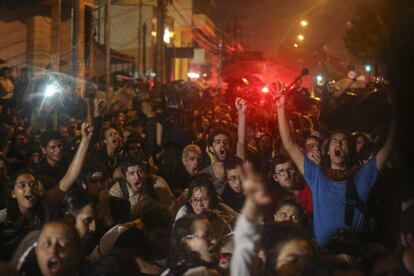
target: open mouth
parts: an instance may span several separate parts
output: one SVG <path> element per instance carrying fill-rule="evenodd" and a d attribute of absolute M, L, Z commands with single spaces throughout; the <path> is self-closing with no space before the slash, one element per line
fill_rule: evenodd
<path fill-rule="evenodd" d="M 34 195 L 30 193 L 31 194 L 27 194 L 24 196 L 26 200 L 31 201 L 32 201 L 36 198 L 35 195 Z"/>
<path fill-rule="evenodd" d="M 221 155 L 225 155 L 226 153 L 225 149 L 220 149 L 220 153 Z"/>
<path fill-rule="evenodd" d="M 340 149 L 335 149 L 334 153 L 335 157 L 339 157 L 343 156 L 343 151 Z"/>
<path fill-rule="evenodd" d="M 61 261 L 57 258 L 51 258 L 50 260 L 49 258 L 47 265 L 48 269 L 52 272 L 56 272 L 55 273 L 60 271 L 62 266 L 61 265 Z"/>

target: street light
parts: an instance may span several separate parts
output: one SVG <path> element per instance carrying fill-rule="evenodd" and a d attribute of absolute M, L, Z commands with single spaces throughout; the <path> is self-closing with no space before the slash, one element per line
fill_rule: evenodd
<path fill-rule="evenodd" d="M 297 36 L 298 40 L 303 41 L 304 40 L 304 36 L 301 34 L 300 34 Z"/>
<path fill-rule="evenodd" d="M 322 75 L 317 75 L 316 78 L 316 82 L 318 86 L 322 86 L 324 83 L 324 79 Z"/>
<path fill-rule="evenodd" d="M 302 20 L 300 23 L 302 27 L 306 27 L 308 24 L 309 23 L 305 20 Z"/>

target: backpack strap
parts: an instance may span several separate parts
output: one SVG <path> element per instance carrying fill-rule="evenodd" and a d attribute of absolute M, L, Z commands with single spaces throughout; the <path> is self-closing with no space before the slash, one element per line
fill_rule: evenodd
<path fill-rule="evenodd" d="M 352 228 L 354 215 L 355 207 L 365 214 L 366 212 L 366 205 L 360 198 L 357 192 L 355 184 L 355 180 L 353 176 L 347 180 L 346 187 L 345 209 L 345 226 L 351 228 Z"/>
<path fill-rule="evenodd" d="M 119 183 L 121 192 L 123 196 L 123 200 L 124 199 L 128 201 L 129 199 L 129 193 L 127 185 L 128 185 L 126 181 L 125 180 L 121 180 Z"/>

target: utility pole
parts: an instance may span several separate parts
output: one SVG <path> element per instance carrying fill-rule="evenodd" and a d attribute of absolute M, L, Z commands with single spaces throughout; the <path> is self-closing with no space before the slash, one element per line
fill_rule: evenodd
<path fill-rule="evenodd" d="M 110 78 L 111 74 L 110 70 L 111 62 L 110 64 L 111 59 L 110 55 L 111 45 L 111 0 L 106 0 L 105 9 L 105 40 L 104 38 L 105 44 L 105 55 L 106 59 L 105 66 L 105 72 L 106 76 L 105 80 L 106 86 L 106 94 L 107 104 L 109 104 L 108 99 L 109 101 L 110 83 Z"/>
<path fill-rule="evenodd" d="M 55 0 L 52 7 L 51 23 L 52 27 L 51 50 L 51 58 L 50 63 L 53 69 L 53 71 L 60 71 L 60 65 L 61 43 L 61 35 L 60 37 L 61 29 L 61 0 Z"/>
<path fill-rule="evenodd" d="M 98 10 L 97 21 L 97 41 L 99 45 L 101 41 L 101 25 L 102 19 L 101 21 L 102 13 L 102 8 L 101 1 L 103 0 L 97 0 L 98 2 L 97 6 Z"/>
<path fill-rule="evenodd" d="M 146 23 L 143 23 L 142 28 L 143 31 L 142 36 L 142 69 L 143 69 L 142 71 L 145 77 L 146 69 L 146 43 L 147 31 L 147 27 Z"/>
<path fill-rule="evenodd" d="M 138 31 L 137 38 L 138 42 L 137 53 L 137 71 L 138 75 L 139 75 L 141 67 L 141 53 L 142 37 L 141 33 L 142 23 L 142 0 L 140 0 L 139 3 L 139 10 L 138 27 Z"/>
<path fill-rule="evenodd" d="M 85 8 L 85 0 L 72 0 L 73 22 L 72 45 L 72 73 L 76 80 L 76 91 L 77 95 L 83 98 L 85 89 L 84 81 L 85 77 L 85 24 L 84 20 Z"/>
<path fill-rule="evenodd" d="M 164 43 L 163 39 L 164 35 L 164 26 L 166 9 L 166 5 L 168 0 L 157 0 L 157 24 L 156 45 L 154 57 L 154 67 L 156 76 L 155 77 L 155 86 L 157 93 L 164 80 L 164 72 L 163 68 L 164 64 Z"/>

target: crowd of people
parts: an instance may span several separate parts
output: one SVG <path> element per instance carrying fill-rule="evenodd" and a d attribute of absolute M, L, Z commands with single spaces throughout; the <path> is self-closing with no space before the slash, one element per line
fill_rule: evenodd
<path fill-rule="evenodd" d="M 7 67 L 0 69 L 0 188 L 0 271 L 2 275 L 348 275 L 414 275 L 414 195 L 406 195 L 410 200 L 401 201 L 392 176 L 397 173 L 395 155 L 395 121 L 379 123 L 383 132 L 369 133 L 335 129 L 328 120 L 335 111 L 326 105 L 330 100 L 325 92 L 320 102 L 311 98 L 298 83 L 291 89 L 279 84 L 272 87 L 272 100 L 263 111 L 240 95 L 211 88 L 203 89 L 177 81 L 163 86 L 161 97 L 154 97 L 148 86 L 115 79 L 110 96 L 106 94 L 96 78 L 87 84 L 86 100 L 78 98 L 72 90 L 66 88 L 56 105 L 44 103 L 55 99 L 45 97 L 44 91 L 51 80 L 47 73 L 35 82 L 27 70 L 18 75 Z M 393 96 L 382 97 L 388 100 L 390 110 L 394 109 Z M 379 93 L 388 93 L 384 86 Z"/>

